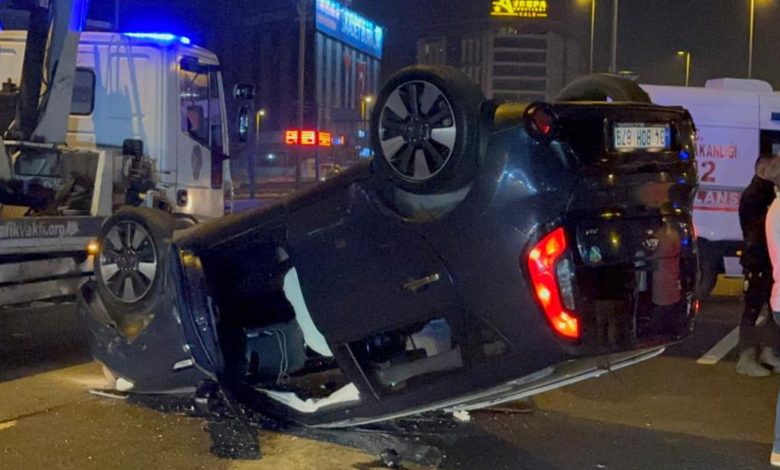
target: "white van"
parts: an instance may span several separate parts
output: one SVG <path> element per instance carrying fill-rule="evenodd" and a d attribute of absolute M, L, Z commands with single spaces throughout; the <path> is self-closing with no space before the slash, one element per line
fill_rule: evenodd
<path fill-rule="evenodd" d="M 690 111 L 697 128 L 697 154 L 700 185 L 694 205 L 694 220 L 699 242 L 702 273 L 701 292 L 708 292 L 714 287 L 718 273 L 741 274 L 736 258 L 742 243 L 742 236 L 738 215 L 739 200 L 742 192 L 749 183 L 754 173 L 754 162 L 761 153 L 780 153 L 780 93 L 775 93 L 769 83 L 757 80 L 722 78 L 707 81 L 705 87 L 685 87 L 642 85 L 654 103 L 666 105 L 681 105 Z"/>

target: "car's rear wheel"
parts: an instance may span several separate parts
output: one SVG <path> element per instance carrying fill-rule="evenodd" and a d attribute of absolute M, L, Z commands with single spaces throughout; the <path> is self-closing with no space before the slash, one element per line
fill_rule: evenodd
<path fill-rule="evenodd" d="M 165 261 L 167 257 L 169 239 L 175 226 L 172 219 L 166 214 L 158 210 L 143 208 L 125 208 L 108 218 L 102 227 L 99 236 L 100 251 L 95 260 L 95 275 L 99 292 L 103 300 L 111 310 L 117 313 L 129 312 L 136 313 L 147 310 L 155 305 L 163 294 L 165 281 Z"/>
<path fill-rule="evenodd" d="M 574 80 L 564 87 L 556 98 L 556 101 L 570 102 L 575 101 L 605 101 L 628 102 L 651 103 L 649 95 L 636 83 L 630 80 L 611 75 L 601 74 L 592 74 Z"/>
<path fill-rule="evenodd" d="M 457 190 L 472 182 L 481 159 L 481 144 L 484 124 L 481 119 L 480 110 L 485 100 L 480 88 L 464 74 L 452 68 L 437 66 L 413 66 L 401 70 L 390 79 L 380 92 L 373 112 L 371 130 L 375 154 L 374 165 L 376 172 L 392 181 L 400 189 L 417 194 L 439 194 Z"/>

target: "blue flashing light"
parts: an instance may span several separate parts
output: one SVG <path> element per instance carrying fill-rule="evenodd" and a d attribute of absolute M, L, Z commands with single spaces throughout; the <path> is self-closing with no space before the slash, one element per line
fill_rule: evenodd
<path fill-rule="evenodd" d="M 684 151 L 680 151 L 679 156 L 682 161 L 686 161 L 690 158 L 690 154 L 687 151 L 683 150 Z"/>
<path fill-rule="evenodd" d="M 164 43 L 170 43 L 178 41 L 182 44 L 187 45 L 191 44 L 191 40 L 184 36 L 179 36 L 169 33 L 160 33 L 138 32 L 128 32 L 124 33 L 125 36 L 137 39 L 144 39 Z"/>
<path fill-rule="evenodd" d="M 86 21 L 88 10 L 88 6 L 89 4 L 87 0 L 76 0 L 71 7 L 72 13 L 69 24 L 69 28 L 71 31 L 82 32 L 84 28 Z"/>

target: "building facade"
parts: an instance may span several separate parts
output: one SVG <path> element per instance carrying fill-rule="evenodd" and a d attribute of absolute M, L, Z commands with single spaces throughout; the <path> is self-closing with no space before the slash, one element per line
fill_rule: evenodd
<path fill-rule="evenodd" d="M 312 0 L 308 1 L 304 40 L 304 94 L 302 123 L 299 116 L 299 46 L 301 42 L 298 13 L 293 2 L 271 0 L 260 5 L 248 20 L 254 39 L 246 42 L 251 46 L 251 76 L 257 92 L 253 104 L 256 112 L 262 110 L 262 117 L 256 114 L 258 132 L 254 147 L 246 150 L 254 154 L 259 184 L 268 179 L 289 180 L 293 171 L 299 172 L 298 177 L 309 181 L 319 174 L 323 165 L 330 171 L 350 165 L 367 153 L 368 141 L 365 130 L 371 103 L 379 85 L 384 31 L 379 25 L 333 0 Z M 293 168 L 301 160 L 302 169 Z"/>
<path fill-rule="evenodd" d="M 460 69 L 479 84 L 488 98 L 499 100 L 515 100 L 524 101 L 547 100 L 554 98 L 565 84 L 584 72 L 579 42 L 565 37 L 565 29 L 554 10 L 548 17 L 546 2 L 516 2 L 533 5 L 537 10 L 527 12 L 531 16 L 511 15 L 500 11 L 495 17 L 495 4 L 504 2 L 494 2 L 494 9 L 482 21 L 459 25 L 449 25 L 441 34 L 420 38 L 417 42 L 417 62 L 423 64 L 436 64 L 449 65 Z M 538 9 L 544 3 L 544 12 Z"/>

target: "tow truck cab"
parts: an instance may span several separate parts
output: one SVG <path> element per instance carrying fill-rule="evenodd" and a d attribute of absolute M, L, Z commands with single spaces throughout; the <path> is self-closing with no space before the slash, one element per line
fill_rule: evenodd
<path fill-rule="evenodd" d="M 226 203 L 230 204 L 232 189 L 227 156 L 228 138 L 222 80 L 217 56 L 206 49 L 191 44 L 188 38 L 167 34 L 86 32 L 81 34 L 67 138 L 68 145 L 75 148 L 105 149 L 116 154 L 112 181 L 102 183 L 120 183 L 127 163 L 118 153 L 126 139 L 142 140 L 144 153 L 154 159 L 159 183 L 167 200 L 175 202 L 174 212 L 188 214 L 198 218 L 212 218 L 223 214 Z M 0 31 L 0 77 L 3 81 L 20 82 L 27 31 Z M 24 178 L 25 162 L 15 162 L 17 173 Z"/>
<path fill-rule="evenodd" d="M 7 134 L 3 142 L 9 161 L 0 153 L 0 227 L 0 298 L 5 305 L 70 295 L 92 270 L 86 249 L 88 242 L 96 238 L 101 222 L 123 204 L 160 207 L 190 220 L 212 219 L 231 211 L 233 190 L 227 153 L 228 139 L 224 91 L 218 59 L 211 51 L 191 44 L 186 37 L 157 33 L 84 32 L 80 34 L 65 146 L 52 144 L 44 137 L 33 135 L 23 141 L 15 141 Z M 0 77 L 5 97 L 14 94 L 21 81 L 28 31 L 0 31 Z M 0 129 L 8 128 L 15 112 L 0 112 Z M 14 101 L 5 99 L 3 106 L 14 108 Z"/>

